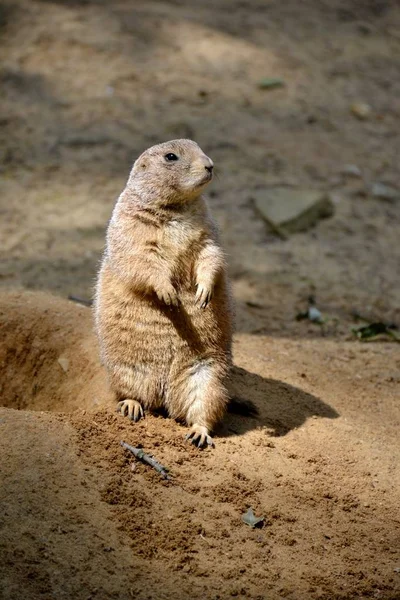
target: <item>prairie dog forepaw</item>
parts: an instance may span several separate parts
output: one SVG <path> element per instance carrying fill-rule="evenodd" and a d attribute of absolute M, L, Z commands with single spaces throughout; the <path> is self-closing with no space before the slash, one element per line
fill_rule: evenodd
<path fill-rule="evenodd" d="M 195 300 L 198 305 L 202 308 L 206 308 L 210 301 L 212 297 L 213 287 L 209 285 L 198 283 L 197 285 L 196 296 Z"/>
<path fill-rule="evenodd" d="M 165 284 L 157 289 L 155 291 L 159 300 L 163 302 L 167 305 L 179 306 L 179 301 L 178 296 L 176 291 L 172 284 L 168 283 L 170 284 Z"/>
<path fill-rule="evenodd" d="M 126 399 L 119 402 L 117 406 L 117 412 L 121 412 L 122 416 L 127 416 L 135 422 L 139 421 L 144 415 L 143 409 L 141 405 L 137 400 Z"/>
<path fill-rule="evenodd" d="M 200 449 L 206 445 L 210 447 L 215 447 L 212 437 L 208 434 L 208 430 L 206 427 L 194 424 L 191 428 L 189 432 L 185 437 L 185 440 L 189 441 L 193 444 L 198 446 Z"/>

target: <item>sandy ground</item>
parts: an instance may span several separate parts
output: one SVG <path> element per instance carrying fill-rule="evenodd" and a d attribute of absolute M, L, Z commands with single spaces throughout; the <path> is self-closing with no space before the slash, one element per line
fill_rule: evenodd
<path fill-rule="evenodd" d="M 231 598 L 315 600 L 400 597 L 400 405 L 400 346 L 384 339 L 366 345 L 351 334 L 354 310 L 369 319 L 400 324 L 399 239 L 400 202 L 377 199 L 370 191 L 376 181 L 400 188 L 398 174 L 400 102 L 400 8 L 398 2 L 224 1 L 132 2 L 20 0 L 0 3 L 1 64 L 0 69 L 0 285 L 1 445 L 0 599 L 137 599 Z M 232 392 L 255 403 L 259 417 L 228 415 L 216 433 L 216 449 L 200 452 L 184 443 L 185 427 L 155 415 L 134 426 L 116 415 L 99 362 L 89 309 L 65 300 L 71 294 L 90 299 L 108 218 L 135 156 L 151 144 L 176 137 L 193 137 L 213 159 L 218 173 L 208 196 L 227 250 L 237 310 Z M 309 187 L 332 192 L 336 214 L 309 231 L 281 240 L 268 231 L 252 209 L 252 192 L 274 184 Z M 171 483 L 135 461 L 118 445 L 121 440 L 143 447 L 171 469 Z M 322 326 L 294 319 L 312 293 L 328 321 Z M 253 530 L 240 520 L 249 506 L 266 519 L 262 528 Z M 267 91 L 256 85 L 264 77 L 282 77 L 285 87 Z M 349 110 L 354 102 L 368 102 L 372 113 L 362 121 Z M 360 168 L 360 178 L 343 174 L 348 163 Z"/>

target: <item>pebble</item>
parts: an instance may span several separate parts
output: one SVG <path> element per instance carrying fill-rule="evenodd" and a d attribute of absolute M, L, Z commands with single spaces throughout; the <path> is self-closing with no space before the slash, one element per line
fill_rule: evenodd
<path fill-rule="evenodd" d="M 258 86 L 260 89 L 269 90 L 285 86 L 285 81 L 280 78 L 270 77 L 272 78 L 265 78 L 261 79 L 258 83 Z"/>
<path fill-rule="evenodd" d="M 399 190 L 391 186 L 378 182 L 372 184 L 371 189 L 371 193 L 373 197 L 379 198 L 384 200 L 393 201 L 399 198 L 400 194 Z"/>
<path fill-rule="evenodd" d="M 310 306 L 308 310 L 308 317 L 310 321 L 317 322 L 322 322 L 322 315 L 320 311 L 314 306 Z"/>
<path fill-rule="evenodd" d="M 360 102 L 356 102 L 351 105 L 350 108 L 351 113 L 356 117 L 361 120 L 365 120 L 369 118 L 370 117 L 372 113 L 372 109 L 370 105 L 366 103 Z"/>
<path fill-rule="evenodd" d="M 341 170 L 341 174 L 351 177 L 360 178 L 362 177 L 362 173 L 360 169 L 357 165 L 353 164 L 347 164 L 346 166 L 345 164 Z"/>
<path fill-rule="evenodd" d="M 63 357 L 59 357 L 58 360 L 58 362 L 61 367 L 65 373 L 68 372 L 69 366 L 69 361 L 68 359 Z"/>

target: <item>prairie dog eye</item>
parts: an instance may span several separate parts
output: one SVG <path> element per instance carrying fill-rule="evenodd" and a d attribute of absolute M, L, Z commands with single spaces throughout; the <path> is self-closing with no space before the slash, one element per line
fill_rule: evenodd
<path fill-rule="evenodd" d="M 167 162 L 176 161 L 178 160 L 178 156 L 176 154 L 172 153 L 167 153 L 164 158 Z"/>

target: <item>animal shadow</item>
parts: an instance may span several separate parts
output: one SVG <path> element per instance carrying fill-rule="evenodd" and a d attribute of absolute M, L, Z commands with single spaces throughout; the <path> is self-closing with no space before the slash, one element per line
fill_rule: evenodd
<path fill-rule="evenodd" d="M 263 428 L 267 429 L 272 436 L 279 437 L 300 426 L 309 418 L 315 416 L 334 419 L 340 415 L 335 410 L 318 398 L 300 389 L 281 381 L 265 378 L 238 367 L 234 367 L 228 384 L 231 400 L 228 407 L 228 412 L 223 421 L 216 431 L 217 435 L 224 437 L 242 434 L 249 430 Z"/>

